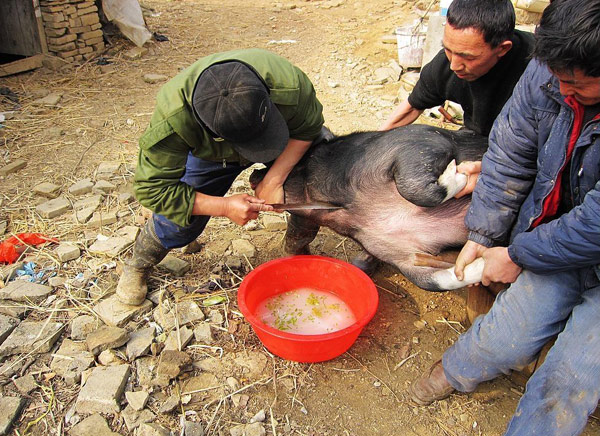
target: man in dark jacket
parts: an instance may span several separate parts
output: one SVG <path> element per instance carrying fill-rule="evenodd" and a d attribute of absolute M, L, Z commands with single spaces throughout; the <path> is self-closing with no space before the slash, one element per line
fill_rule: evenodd
<path fill-rule="evenodd" d="M 555 0 L 545 9 L 536 33 L 534 57 L 491 131 L 489 149 L 483 159 L 481 177 L 475 189 L 466 224 L 470 231 L 469 240 L 457 259 L 456 276 L 462 278 L 464 267 L 480 256 L 485 260 L 482 283 L 500 282 L 513 284 L 499 295 L 490 312 L 477 318 L 470 329 L 410 388 L 411 397 L 419 404 L 427 404 L 447 396 L 454 391 L 471 392 L 482 382 L 524 367 L 533 360 L 548 340 L 558 335 L 545 360 L 528 382 L 527 388 L 507 429 L 506 435 L 573 435 L 581 432 L 600 397 L 600 52 L 600 0 Z"/>
<path fill-rule="evenodd" d="M 150 269 L 164 258 L 170 249 L 188 245 L 200 235 L 211 216 L 224 216 L 240 226 L 257 217 L 259 211 L 274 210 L 264 203 L 283 203 L 283 184 L 291 170 L 304 154 L 323 127 L 322 106 L 309 79 L 302 71 L 280 56 L 261 49 L 244 49 L 214 54 L 200 59 L 168 82 L 158 91 L 156 107 L 149 126 L 139 141 L 140 149 L 134 181 L 135 194 L 140 203 L 152 211 L 153 215 L 136 239 L 132 258 L 126 262 L 116 291 L 121 303 L 139 306 L 144 301 L 147 290 L 146 279 Z M 241 194 L 224 197 L 236 177 L 253 163 L 268 163 L 270 169 L 255 190 L 257 197 Z"/>
<path fill-rule="evenodd" d="M 510 0 L 454 0 L 449 7 L 442 43 L 443 49 L 422 69 L 420 77 L 408 99 L 400 104 L 381 126 L 381 131 L 413 123 L 425 109 L 444 104 L 448 100 L 458 103 L 463 107 L 465 127 L 481 135 L 488 136 L 493 122 L 512 93 L 514 87 L 528 64 L 533 46 L 533 37 L 532 33 L 515 30 L 515 10 Z M 470 175 L 468 185 L 458 196 L 472 192 L 479 172 L 480 165 L 464 164 L 457 169 Z"/>

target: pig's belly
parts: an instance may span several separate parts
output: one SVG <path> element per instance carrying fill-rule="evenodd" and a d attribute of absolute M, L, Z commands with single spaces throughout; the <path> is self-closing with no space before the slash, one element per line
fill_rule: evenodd
<path fill-rule="evenodd" d="M 436 254 L 448 247 L 462 245 L 467 241 L 467 232 L 464 225 L 464 219 L 469 203 L 468 199 L 450 200 L 437 207 L 429 208 L 418 207 L 401 197 L 393 185 L 385 189 L 357 197 L 350 212 L 357 230 L 354 236 L 370 253 L 383 260 L 400 266 L 406 262 L 412 262 L 411 255 L 417 252 Z"/>

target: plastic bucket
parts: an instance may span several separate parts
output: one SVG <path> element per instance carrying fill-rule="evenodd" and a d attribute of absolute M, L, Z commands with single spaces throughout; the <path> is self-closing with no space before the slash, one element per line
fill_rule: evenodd
<path fill-rule="evenodd" d="M 419 25 L 413 25 L 409 26 L 396 27 L 396 31 L 398 54 L 398 61 L 400 65 L 406 68 L 410 68 L 421 67 L 421 64 L 423 56 L 423 49 L 426 37 L 426 29 Z"/>
<path fill-rule="evenodd" d="M 378 304 L 378 293 L 372 280 L 358 268 L 346 262 L 321 256 L 308 255 L 282 258 L 268 262 L 256 268 L 245 277 L 238 291 L 238 303 L 240 310 L 266 348 L 274 354 L 285 359 L 301 362 L 318 362 L 333 359 L 348 350 L 355 341 L 362 330 L 375 314 Z M 264 300 L 270 297 L 300 288 L 310 288 L 332 293 L 343 300 L 354 314 L 357 321 L 347 328 L 326 334 L 304 335 L 290 333 L 276 329 L 265 324 L 255 314 L 256 308 Z"/>

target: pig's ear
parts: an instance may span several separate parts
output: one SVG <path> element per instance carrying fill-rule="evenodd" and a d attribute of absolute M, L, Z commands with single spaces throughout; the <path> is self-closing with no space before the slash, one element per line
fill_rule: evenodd
<path fill-rule="evenodd" d="M 249 178 L 249 182 L 252 189 L 254 190 L 258 184 L 262 181 L 268 170 L 268 168 L 264 168 L 260 169 L 254 169 L 252 173 L 250 174 Z"/>
<path fill-rule="evenodd" d="M 433 207 L 442 203 L 446 198 L 448 194 L 447 188 L 439 183 L 439 171 L 433 171 L 422 168 L 420 172 L 414 171 L 408 172 L 406 168 L 395 168 L 394 177 L 397 189 L 400 195 L 415 205 L 422 207 Z"/>

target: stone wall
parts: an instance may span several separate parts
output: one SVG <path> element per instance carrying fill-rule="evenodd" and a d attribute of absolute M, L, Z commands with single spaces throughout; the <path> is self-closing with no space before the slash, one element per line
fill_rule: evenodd
<path fill-rule="evenodd" d="M 105 49 L 102 28 L 99 17 L 98 9 L 93 0 L 40 0 L 40 4 L 44 28 L 49 52 L 70 62 L 75 62 L 89 59 Z"/>

